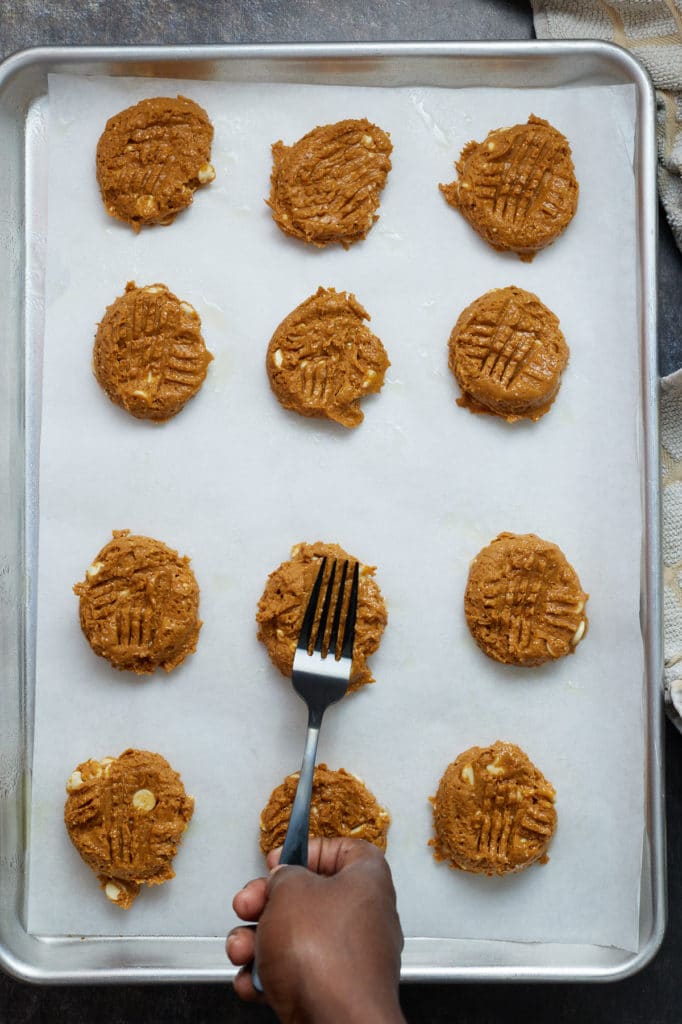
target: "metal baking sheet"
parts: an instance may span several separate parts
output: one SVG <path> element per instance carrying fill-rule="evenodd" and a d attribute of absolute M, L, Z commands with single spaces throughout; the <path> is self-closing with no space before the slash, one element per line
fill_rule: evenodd
<path fill-rule="evenodd" d="M 648 839 L 642 883 L 639 954 L 592 946 L 567 946 L 450 939 L 408 938 L 403 964 L 404 979 L 615 978 L 639 968 L 659 945 L 664 924 L 660 746 L 657 474 L 654 294 L 655 205 L 651 90 L 637 65 L 619 51 L 601 44 L 537 45 L 425 44 L 388 46 L 262 47 L 150 51 L 134 50 L 31 51 L 6 61 L 0 81 L 0 111 L 8 149 L 1 154 L 10 188 L 3 253 L 17 327 L 10 337 L 6 368 L 8 460 L 6 533 L 7 571 L 1 574 L 0 603 L 8 608 L 0 653 L 6 655 L 8 703 L 17 702 L 3 722 L 3 861 L 11 866 L 3 875 L 2 899 L 11 912 L 5 915 L 3 951 L 6 968 L 34 980 L 208 978 L 230 976 L 223 952 L 223 938 L 132 937 L 77 940 L 29 936 L 25 923 L 25 892 L 32 730 L 33 667 L 30 638 L 36 598 L 30 571 L 36 566 L 36 431 L 39 406 L 32 392 L 42 346 L 40 257 L 44 226 L 35 220 L 36 198 L 45 185 L 45 78 L 49 71 L 240 81 L 368 85 L 481 85 L 501 87 L 634 84 L 637 92 L 637 144 L 635 156 L 639 227 L 639 295 L 643 429 L 642 456 L 646 530 L 643 549 L 642 616 L 647 664 Z"/>

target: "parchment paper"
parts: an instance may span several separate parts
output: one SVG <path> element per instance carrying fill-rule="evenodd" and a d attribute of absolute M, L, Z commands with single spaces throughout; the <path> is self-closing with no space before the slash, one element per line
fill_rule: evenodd
<path fill-rule="evenodd" d="M 634 102 L 630 87 L 539 90 L 300 87 L 53 76 L 50 80 L 48 253 L 42 425 L 35 747 L 30 848 L 29 927 L 36 934 L 222 936 L 234 922 L 230 906 L 233 891 L 263 870 L 258 845 L 259 813 L 273 787 L 301 762 L 306 710 L 256 641 L 254 614 L 266 576 L 300 540 L 332 540 L 376 566 L 391 619 L 372 664 L 378 682 L 329 711 L 322 730 L 319 759 L 359 774 L 393 816 L 388 848 L 405 934 L 612 945 L 636 950 L 643 828 L 642 643 L 638 620 L 641 536 L 634 176 L 632 169 Z M 157 750 L 169 759 L 196 798 L 196 812 L 175 863 L 177 879 L 142 893 L 127 914 L 108 903 L 67 839 L 62 820 L 65 780 L 79 761 L 118 753 L 130 746 Z M 115 527 L 151 535 L 189 555 L 201 589 L 202 632 L 197 653 L 172 674 L 143 679 L 116 672 L 93 654 L 81 634 L 72 587 Z M 500 881 L 452 871 L 431 859 L 431 796 L 446 765 L 464 748 L 502 738 L 520 744 L 556 787 L 559 823 L 549 863 Z M 436 184 L 454 179 L 453 163 L 465 143 L 501 125 L 525 121 L 531 112 L 546 117 L 570 138 L 581 189 L 579 210 L 564 236 L 529 265 L 491 250 L 444 201 Z M 536 533 L 561 545 L 589 594 L 590 629 L 576 656 L 531 671 L 499 666 L 478 651 L 464 623 L 462 600 L 470 559 L 501 530 Z M 552 412 L 537 424 L 509 425 L 456 407 L 457 388 L 447 369 L 447 337 L 460 311 L 481 292 L 514 283 L 537 293 L 560 318 L 572 355 Z M 270 144 L 280 138 L 290 144 L 316 124 L 365 115 L 391 133 L 395 154 L 378 222 L 362 244 L 318 251 L 282 236 L 263 201 L 269 190 Z M 96 142 L 109 115 L 147 95 L 188 94 L 207 108 L 214 124 L 216 180 L 171 227 L 134 232 L 106 216 L 93 174 Z M 365 422 L 353 432 L 284 412 L 270 393 L 263 363 L 268 340 L 282 318 L 321 284 L 353 291 L 368 310 L 393 362 L 382 394 L 365 402 Z M 91 372 L 91 353 L 96 323 L 131 278 L 141 285 L 161 281 L 198 309 L 214 360 L 202 391 L 174 421 L 160 427 L 134 420 L 104 397 Z"/>

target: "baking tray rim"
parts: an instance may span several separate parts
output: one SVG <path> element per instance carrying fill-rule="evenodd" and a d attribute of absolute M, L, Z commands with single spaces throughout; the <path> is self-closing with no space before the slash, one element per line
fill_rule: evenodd
<path fill-rule="evenodd" d="M 493 57 L 507 61 L 550 61 L 589 57 L 637 89 L 637 133 L 634 162 L 637 179 L 642 408 L 642 496 L 645 526 L 642 559 L 642 594 L 641 617 L 645 651 L 644 723 L 646 730 L 647 846 L 649 857 L 650 932 L 638 951 L 614 965 L 434 964 L 403 962 L 402 981 L 566 981 L 619 980 L 637 972 L 655 956 L 663 939 L 666 922 L 665 837 L 663 773 L 663 743 L 660 533 L 660 507 L 658 457 L 658 382 L 656 344 L 656 193 L 655 100 L 652 84 L 642 66 L 626 51 L 611 43 L 581 40 L 561 42 L 406 42 L 243 44 L 200 46 L 103 46 L 37 47 L 19 51 L 0 63 L 0 114 L 6 88 L 23 72 L 42 74 L 43 89 L 34 91 L 31 102 L 43 95 L 46 73 L 57 70 L 87 73 L 130 74 L 156 76 L 155 72 L 179 78 L 185 64 L 192 78 L 192 66 L 245 61 L 295 62 L 300 68 L 314 61 L 340 61 L 351 66 L 361 60 L 440 58 L 490 62 Z M 28 935 L 20 921 L 18 890 L 24 881 L 19 868 L 0 877 L 0 905 L 6 910 L 0 921 L 0 966 L 15 977 L 35 983 L 205 981 L 227 980 L 235 972 L 229 967 L 172 967 L 142 964 L 64 969 L 38 965 L 16 947 L 17 936 L 41 944 L 42 949 L 67 947 L 70 953 L 83 943 L 78 937 L 51 939 Z M 7 834 L 19 840 L 19 863 L 26 850 L 29 773 L 27 733 L 31 727 L 24 714 L 17 733 L 24 741 L 20 777 L 4 781 L 0 776 L 0 813 L 19 820 L 18 830 L 4 829 L 0 832 L 0 864 L 16 862 L 16 853 L 6 849 Z M 26 657 L 21 651 L 30 585 L 27 581 L 16 625 L 19 656 L 15 665 L 20 689 L 25 681 Z M 7 487 L 8 511 L 17 517 L 20 563 L 24 564 L 28 528 L 26 494 L 20 491 L 21 510 L 8 505 L 13 491 Z M 191 943 L 209 948 L 218 938 L 148 936 L 132 939 L 132 945 Z M 21 394 L 15 400 L 18 427 L 26 427 Z M 122 939 L 88 939 L 88 945 L 116 946 Z M 0 235 L 9 230 L 21 235 L 23 220 L 20 224 L 0 225 Z M 21 436 L 13 457 L 26 457 Z M 20 254 L 25 257 L 25 237 L 15 237 Z M 498 67 L 498 74 L 514 76 L 508 67 Z M 26 701 L 20 692 L 17 707 L 25 711 Z M 17 107 L 12 112 L 23 119 L 28 111 Z M 17 297 L 25 298 L 23 279 Z M 409 943 L 434 942 L 414 937 Z M 25 348 L 26 336 L 22 335 L 18 346 Z M 519 950 L 526 944 L 510 943 Z"/>

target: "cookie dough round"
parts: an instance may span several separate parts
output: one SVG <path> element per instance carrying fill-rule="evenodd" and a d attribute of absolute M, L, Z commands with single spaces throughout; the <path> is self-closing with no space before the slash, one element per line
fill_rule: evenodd
<path fill-rule="evenodd" d="M 201 332 L 201 322 L 197 312 L 189 303 L 182 301 L 163 284 L 158 283 L 139 288 L 129 281 L 124 294 L 108 307 L 97 331 L 93 353 L 93 368 L 97 381 L 111 400 L 137 418 L 163 422 L 176 415 L 200 389 L 213 356 L 206 348 Z"/>
<path fill-rule="evenodd" d="M 366 395 L 379 392 L 390 364 L 384 345 L 362 322 L 371 318 L 353 294 L 320 287 L 316 293 L 298 306 L 281 322 L 270 341 L 266 356 L 266 367 L 271 388 L 281 405 L 304 416 L 326 418 L 350 428 L 358 426 L 364 417 L 359 403 Z"/>
<path fill-rule="evenodd" d="M 148 675 L 160 666 L 168 672 L 183 662 L 196 648 L 201 622 L 198 617 L 199 589 L 188 560 L 156 539 L 133 535 L 127 530 L 113 531 L 113 539 L 98 554 L 87 570 L 83 581 L 76 584 L 73 589 L 80 599 L 80 622 L 82 630 L 95 653 L 107 659 L 114 668 Z"/>
<path fill-rule="evenodd" d="M 516 534 L 503 532 L 478 553 L 471 564 L 464 600 L 466 621 L 474 639 L 484 653 L 499 662 L 521 666 L 535 666 L 573 653 L 586 632 L 588 623 L 585 607 L 588 596 L 583 590 L 577 575 L 558 546 L 533 534 Z"/>
<path fill-rule="evenodd" d="M 385 852 L 390 816 L 360 779 L 343 769 L 331 770 L 323 763 L 314 768 L 309 834 L 313 838 L 351 837 L 368 841 Z M 283 845 L 288 825 L 300 773 L 296 772 L 286 777 L 282 784 L 273 791 L 261 815 L 260 824 L 260 847 L 264 854 Z"/>
<path fill-rule="evenodd" d="M 147 98 L 109 118 L 98 143 L 96 157 L 97 180 L 106 210 L 112 217 L 130 224 L 137 233 L 141 225 L 170 224 L 177 214 L 192 203 L 195 190 L 215 179 L 215 170 L 210 162 L 213 128 L 205 110 L 192 100 L 182 96 Z"/>
<path fill-rule="evenodd" d="M 338 545 L 317 542 L 313 544 L 302 543 L 292 547 L 290 560 L 283 562 L 268 578 L 257 610 L 258 639 L 264 644 L 273 663 L 284 676 L 291 677 L 295 651 L 307 602 L 319 569 L 319 558 L 356 560 Z M 374 680 L 366 661 L 378 648 L 387 620 L 387 610 L 380 590 L 374 579 L 375 568 L 360 563 L 357 612 L 352 670 L 347 692 L 354 691 Z"/>
<path fill-rule="evenodd" d="M 452 868 L 488 875 L 501 875 L 522 870 L 537 861 L 546 862 L 548 846 L 556 828 L 555 790 L 520 748 L 514 744 L 499 741 L 485 748 L 475 746 L 463 752 L 446 769 L 432 802 L 435 837 L 430 841 L 436 861 L 448 861 Z"/>
<path fill-rule="evenodd" d="M 523 261 L 530 262 L 537 252 L 552 243 L 566 228 L 576 212 L 579 190 L 568 140 L 547 121 L 531 115 L 527 123 L 491 131 L 483 142 L 468 142 L 455 165 L 460 179 L 450 184 L 439 186 L 448 203 L 460 211 L 477 233 L 495 249 L 515 251 Z"/>
<path fill-rule="evenodd" d="M 378 217 L 376 212 L 391 164 L 392 145 L 388 134 L 365 119 L 349 120 L 315 128 L 289 148 L 280 140 L 272 146 L 273 164 L 269 205 L 276 223 L 287 234 L 319 247 L 338 242 L 346 248 L 365 237 Z"/>
<path fill-rule="evenodd" d="M 534 294 L 514 286 L 489 291 L 470 304 L 460 315 L 449 338 L 449 365 L 463 393 L 457 404 L 476 412 L 492 413 L 511 422 L 524 418 L 536 421 L 548 411 L 558 393 L 562 373 L 568 363 L 569 349 L 559 326 L 559 319 Z"/>
<path fill-rule="evenodd" d="M 68 779 L 64 818 L 69 837 L 85 863 L 96 873 L 107 898 L 122 909 L 128 909 L 142 886 L 160 884 L 174 877 L 172 862 L 194 810 L 194 799 L 186 794 L 181 778 L 160 754 L 142 750 L 128 749 L 117 758 L 92 759 L 78 765 Z"/>

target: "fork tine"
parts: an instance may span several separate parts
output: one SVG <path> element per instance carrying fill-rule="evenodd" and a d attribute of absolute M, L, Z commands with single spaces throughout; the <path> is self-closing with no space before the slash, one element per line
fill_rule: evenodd
<path fill-rule="evenodd" d="M 322 652 L 331 602 L 336 570 L 336 559 L 332 563 L 331 571 L 327 582 L 322 611 L 320 617 L 314 649 L 318 654 Z"/>
<path fill-rule="evenodd" d="M 341 656 L 352 659 L 354 640 L 358 597 L 359 579 L 359 563 L 356 561 L 353 572 L 351 590 L 345 624 Z"/>
<path fill-rule="evenodd" d="M 342 572 L 338 590 L 328 647 L 328 653 L 331 653 L 335 659 L 336 657 L 340 623 L 343 606 L 345 593 L 345 587 L 348 564 L 348 560 L 344 560 Z"/>
<path fill-rule="evenodd" d="M 310 643 L 317 607 L 318 599 L 326 566 L 327 558 L 325 555 L 322 559 L 319 571 L 312 589 L 301 627 L 297 648 L 300 650 L 307 650 Z"/>

